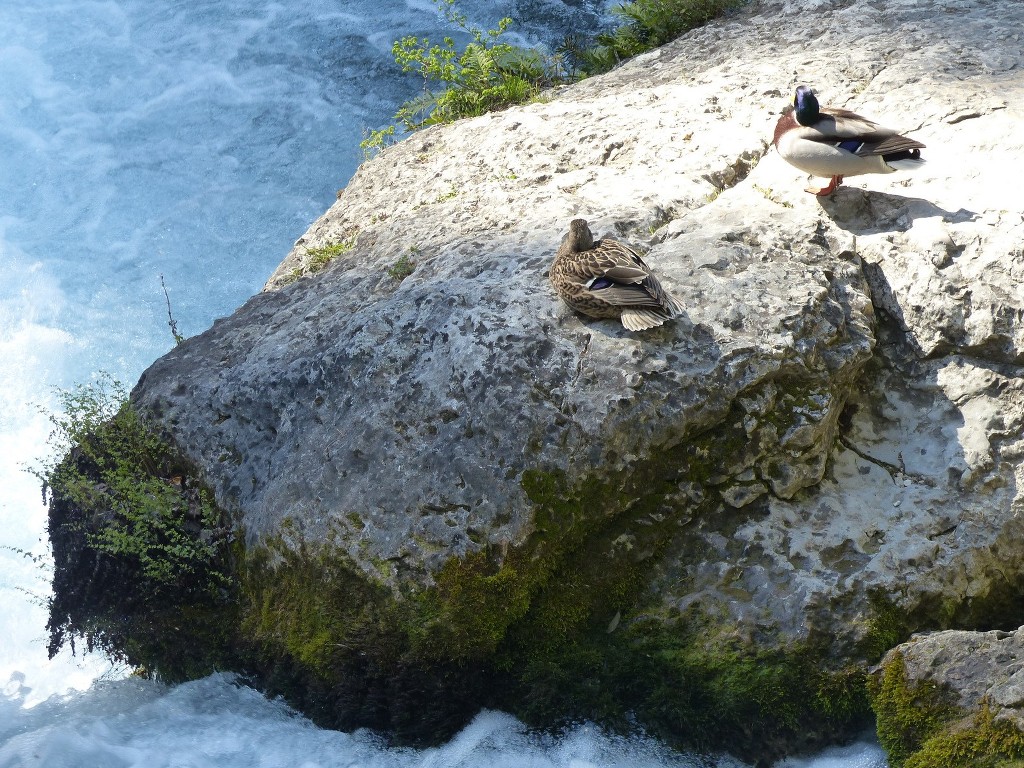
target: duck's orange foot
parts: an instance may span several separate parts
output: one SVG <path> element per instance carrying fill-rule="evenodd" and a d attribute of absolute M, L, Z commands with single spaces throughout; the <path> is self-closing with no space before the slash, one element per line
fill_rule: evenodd
<path fill-rule="evenodd" d="M 827 196 L 832 194 L 843 182 L 843 176 L 837 175 L 832 177 L 830 183 L 825 187 L 820 188 L 808 187 L 805 190 L 818 196 Z"/>

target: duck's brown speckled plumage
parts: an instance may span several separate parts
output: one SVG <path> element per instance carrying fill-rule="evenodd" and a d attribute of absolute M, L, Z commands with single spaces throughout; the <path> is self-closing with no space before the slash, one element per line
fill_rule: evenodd
<path fill-rule="evenodd" d="M 628 246 L 616 240 L 604 238 L 595 242 L 586 220 L 576 219 L 571 222 L 569 231 L 563 238 L 549 272 L 551 283 L 562 300 L 575 311 L 594 318 L 618 318 L 627 329 L 636 331 L 656 327 L 683 311 L 682 304 L 664 290 L 638 253 Z"/>

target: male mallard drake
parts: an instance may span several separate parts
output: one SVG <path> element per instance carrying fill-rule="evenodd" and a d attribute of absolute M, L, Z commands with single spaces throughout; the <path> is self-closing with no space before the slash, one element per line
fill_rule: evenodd
<path fill-rule="evenodd" d="M 607 238 L 595 241 L 586 220 L 577 218 L 571 222 L 569 232 L 563 237 L 549 272 L 549 279 L 561 299 L 575 311 L 594 318 L 619 318 L 626 329 L 636 331 L 656 327 L 683 311 L 683 305 L 664 290 L 638 253 L 623 243 Z"/>
<path fill-rule="evenodd" d="M 831 179 L 828 186 L 818 189 L 810 187 L 806 190 L 822 196 L 831 194 L 843 181 L 843 177 L 871 173 L 890 173 L 896 170 L 908 170 L 921 165 L 920 151 L 925 145 L 847 110 L 820 106 L 812 90 L 805 86 L 798 86 L 793 104 L 778 121 L 774 135 L 774 142 L 782 158 L 799 169 L 811 175 Z"/>

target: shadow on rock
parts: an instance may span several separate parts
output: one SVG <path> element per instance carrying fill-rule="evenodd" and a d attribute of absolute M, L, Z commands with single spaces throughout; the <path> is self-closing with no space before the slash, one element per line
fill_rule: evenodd
<path fill-rule="evenodd" d="M 655 345 L 664 344 L 673 344 L 675 339 L 690 337 L 706 345 L 708 331 L 706 327 L 694 323 L 685 311 L 666 321 L 660 326 L 641 331 L 631 331 L 623 327 L 618 320 L 593 318 L 576 313 L 566 307 L 564 316 L 558 321 L 559 325 L 571 322 L 570 318 L 574 318 L 589 331 L 609 338 L 622 339 L 634 339 L 642 343 Z M 709 341 L 714 342 L 713 333 Z"/>
<path fill-rule="evenodd" d="M 910 229 L 915 220 L 939 217 L 945 222 L 957 224 L 977 220 L 978 214 L 965 208 L 949 211 L 921 198 L 917 198 L 852 188 L 840 188 L 831 196 L 817 198 L 823 211 L 839 227 L 856 235 L 866 235 Z"/>

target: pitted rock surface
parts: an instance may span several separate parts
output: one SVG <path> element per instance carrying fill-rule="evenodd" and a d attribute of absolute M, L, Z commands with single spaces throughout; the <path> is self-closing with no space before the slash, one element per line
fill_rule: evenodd
<path fill-rule="evenodd" d="M 132 395 L 201 469 L 222 506 L 235 512 L 251 543 L 287 530 L 313 540 L 331 535 L 374 578 L 427 584 L 441 562 L 491 544 L 496 552 L 523 543 L 534 523 L 522 480 L 526 471 L 562 472 L 570 483 L 598 483 L 719 432 L 722 455 L 702 457 L 717 470 L 694 478 L 685 466 L 665 466 L 661 477 L 678 485 L 659 514 L 677 518 L 681 534 L 657 567 L 650 591 L 665 609 L 699 607 L 758 636 L 830 632 L 849 645 L 865 631 L 869 589 L 910 610 L 935 595 L 973 601 L 1024 564 L 1024 438 L 1024 221 L 1018 180 L 1024 177 L 1024 4 L 985 2 L 789 0 L 758 3 L 604 75 L 555 90 L 544 101 L 417 133 L 362 166 L 328 212 L 299 240 L 258 297 L 154 364 Z M 804 179 L 768 146 L 778 114 L 801 82 L 813 86 L 823 103 L 855 110 L 925 142 L 927 165 L 916 174 L 852 177 L 829 199 L 803 193 Z M 640 247 L 664 285 L 687 305 L 686 316 L 656 331 L 630 335 L 615 323 L 578 318 L 558 302 L 545 275 L 558 241 L 575 216 Z M 323 270 L 307 276 L 311 250 L 338 243 L 352 245 Z M 717 513 L 692 514 L 711 498 Z M 412 274 L 400 280 L 399 264 L 413 263 Z"/>
<path fill-rule="evenodd" d="M 1007 720 L 1024 730 L 1024 627 L 1013 631 L 994 630 L 985 632 L 975 632 L 951 630 L 916 636 L 891 651 L 882 662 L 883 666 L 891 662 L 898 653 L 905 668 L 907 684 L 911 686 L 927 685 L 944 694 L 951 703 L 968 712 L 976 712 L 986 703 L 996 720 Z"/>

